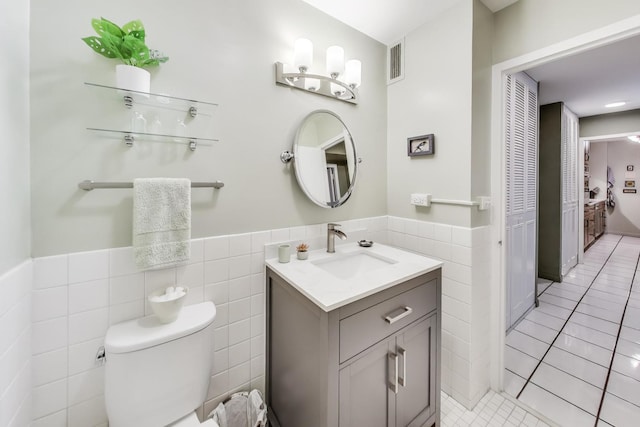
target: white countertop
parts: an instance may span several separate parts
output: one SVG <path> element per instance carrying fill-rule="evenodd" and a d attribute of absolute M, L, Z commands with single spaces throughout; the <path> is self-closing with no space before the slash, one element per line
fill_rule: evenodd
<path fill-rule="evenodd" d="M 325 249 L 310 251 L 308 260 L 299 260 L 293 254 L 289 263 L 280 263 L 277 258 L 266 260 L 266 264 L 292 286 L 325 311 L 330 311 L 393 286 L 410 279 L 442 267 L 443 262 L 410 252 L 377 243 L 369 248 L 363 248 L 354 243 L 336 246 L 336 254 L 328 254 Z M 398 262 L 379 267 L 362 273 L 353 278 L 343 279 L 337 277 L 314 264 L 314 261 L 328 260 L 328 258 L 352 255 L 360 252 L 366 252 Z"/>
<path fill-rule="evenodd" d="M 593 206 L 599 203 L 607 201 L 604 199 L 586 199 L 583 203 L 587 206 Z"/>

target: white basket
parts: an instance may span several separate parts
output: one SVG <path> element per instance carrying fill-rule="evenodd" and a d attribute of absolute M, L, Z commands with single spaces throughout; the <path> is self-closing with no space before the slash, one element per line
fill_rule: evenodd
<path fill-rule="evenodd" d="M 188 289 L 185 286 L 183 295 L 177 298 L 165 301 L 154 301 L 152 297 L 157 297 L 165 294 L 166 290 L 164 289 L 153 292 L 148 296 L 149 305 L 150 305 L 153 312 L 161 323 L 170 323 L 176 320 L 183 305 L 185 299 L 188 293 Z"/>

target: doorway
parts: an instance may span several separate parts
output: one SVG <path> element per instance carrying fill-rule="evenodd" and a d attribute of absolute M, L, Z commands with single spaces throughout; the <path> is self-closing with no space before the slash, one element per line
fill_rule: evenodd
<path fill-rule="evenodd" d="M 604 227 L 607 233 L 636 237 L 640 237 L 640 199 L 638 195 L 640 165 L 638 161 L 640 157 L 640 128 L 634 132 L 611 135 L 594 136 L 585 138 L 580 142 L 589 147 L 589 182 L 593 203 L 605 201 L 601 218 L 595 217 L 595 235 L 589 236 L 591 245 L 593 240 L 597 241 Z"/>
<path fill-rule="evenodd" d="M 504 357 L 506 321 L 506 262 L 507 258 L 506 247 L 502 243 L 505 238 L 506 222 L 506 199 L 504 121 L 504 80 L 506 76 L 549 62 L 634 36 L 640 34 L 640 23 L 626 21 L 576 37 L 568 41 L 562 42 L 537 51 L 493 66 L 492 79 L 492 199 L 496 208 L 492 220 L 492 238 L 495 243 L 493 251 L 492 276 L 491 302 L 492 306 L 491 329 L 491 387 L 496 390 L 503 390 L 504 374 Z M 579 205 L 584 203 L 584 195 L 580 192 Z"/>

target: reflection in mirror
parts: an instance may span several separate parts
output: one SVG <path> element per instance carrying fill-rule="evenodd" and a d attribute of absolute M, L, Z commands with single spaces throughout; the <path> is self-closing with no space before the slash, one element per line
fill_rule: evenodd
<path fill-rule="evenodd" d="M 325 110 L 319 110 L 311 113 L 303 121 L 299 128 L 293 148 L 296 177 L 304 193 L 317 205 L 327 208 L 332 208 L 342 205 L 350 196 L 355 184 L 357 168 L 355 145 L 348 130 L 340 118 L 332 112 Z"/>

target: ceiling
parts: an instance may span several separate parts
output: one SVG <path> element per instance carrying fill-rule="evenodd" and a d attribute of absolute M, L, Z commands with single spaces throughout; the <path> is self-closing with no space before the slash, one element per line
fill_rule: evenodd
<path fill-rule="evenodd" d="M 581 117 L 640 108 L 640 37 L 634 37 L 567 57 L 527 70 L 531 77 L 540 82 L 540 98 L 541 104 L 563 101 L 576 114 Z M 375 7 L 371 7 L 371 0 L 302 0 L 354 28 L 387 45 L 392 44 L 408 33 L 437 16 L 456 3 L 451 0 L 375 0 Z M 495 12 L 516 2 L 518 0 L 480 0 L 490 9 Z M 615 101 L 627 101 L 626 106 L 608 109 L 603 105 Z"/>
<path fill-rule="evenodd" d="M 307 3 L 388 46 L 397 41 L 406 34 L 434 18 L 457 2 L 450 0 L 374 0 L 374 3 L 370 0 L 302 0 Z M 495 12 L 517 1 L 518 0 L 481 0 L 488 8 Z"/>
<path fill-rule="evenodd" d="M 562 58 L 526 71 L 535 80 L 540 82 L 540 101 L 542 105 L 554 102 L 563 101 L 576 114 L 581 117 L 640 108 L 640 37 L 636 36 L 578 54 Z M 605 108 L 604 104 L 623 100 L 627 104 L 617 108 Z"/>

